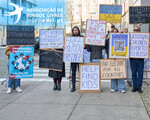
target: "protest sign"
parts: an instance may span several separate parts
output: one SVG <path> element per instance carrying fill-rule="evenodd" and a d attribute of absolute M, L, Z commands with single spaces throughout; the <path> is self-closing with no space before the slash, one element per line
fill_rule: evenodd
<path fill-rule="evenodd" d="M 22 47 L 16 46 L 15 47 L 11 47 L 10 49 L 9 64 L 9 78 L 11 79 L 26 78 L 32 78 L 33 76 L 33 72 L 34 56 L 34 49 L 35 48 L 26 46 Z"/>
<path fill-rule="evenodd" d="M 129 23 L 132 24 L 136 24 L 140 23 L 145 24 L 150 24 L 150 6 L 130 6 L 129 9 Z"/>
<path fill-rule="evenodd" d="M 149 58 L 149 33 L 130 33 L 130 58 Z"/>
<path fill-rule="evenodd" d="M 144 71 L 146 72 L 150 71 L 150 58 L 145 58 L 144 61 Z M 150 55 L 150 50 L 149 53 Z"/>
<path fill-rule="evenodd" d="M 125 59 L 108 59 L 102 60 L 101 58 L 100 63 L 100 71 L 101 75 L 99 76 L 101 76 L 101 80 L 112 79 L 121 79 L 126 78 L 126 63 Z"/>
<path fill-rule="evenodd" d="M 64 34 L 63 29 L 56 29 L 50 30 L 46 30 L 42 29 L 44 30 L 40 30 L 40 49 L 44 49 L 55 48 L 63 48 L 64 36 Z"/>
<path fill-rule="evenodd" d="M 44 50 L 40 50 L 40 54 L 39 65 L 40 68 L 45 68 L 55 71 L 60 71 L 61 72 L 63 68 L 63 52 L 61 51 L 52 51 Z"/>
<path fill-rule="evenodd" d="M 84 63 L 90 63 L 90 52 L 87 51 L 87 49 L 84 49 Z"/>
<path fill-rule="evenodd" d="M 101 88 L 100 73 L 100 67 L 99 63 L 88 63 L 84 64 L 79 64 L 79 92 L 84 93 L 88 93 L 101 92 Z"/>
<path fill-rule="evenodd" d="M 127 58 L 125 59 L 129 58 L 129 34 L 112 33 L 110 34 L 109 47 L 109 58 Z"/>
<path fill-rule="evenodd" d="M 64 62 L 68 62 L 79 63 L 83 62 L 83 58 L 84 46 L 84 37 L 66 37 L 65 40 L 64 55 Z"/>
<path fill-rule="evenodd" d="M 104 4 L 100 4 L 99 7 L 99 20 L 105 21 L 113 23 L 121 23 L 122 11 L 122 6 L 120 5 L 112 5 Z"/>
<path fill-rule="evenodd" d="M 7 45 L 16 45 L 14 46 L 21 45 L 27 45 L 34 46 L 34 26 L 23 26 L 11 25 L 7 25 Z"/>
<path fill-rule="evenodd" d="M 105 40 L 106 26 L 106 21 L 92 20 L 87 20 L 86 34 L 85 37 L 85 44 L 92 45 L 105 46 Z"/>

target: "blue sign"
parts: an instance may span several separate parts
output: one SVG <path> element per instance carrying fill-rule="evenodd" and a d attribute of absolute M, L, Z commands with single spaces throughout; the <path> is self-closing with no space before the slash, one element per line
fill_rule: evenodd
<path fill-rule="evenodd" d="M 34 56 L 34 49 L 33 47 L 29 47 L 25 46 L 23 47 L 15 46 L 17 47 L 12 47 L 10 48 L 9 69 L 9 78 L 11 79 L 26 78 L 32 78 L 33 76 L 33 72 Z"/>

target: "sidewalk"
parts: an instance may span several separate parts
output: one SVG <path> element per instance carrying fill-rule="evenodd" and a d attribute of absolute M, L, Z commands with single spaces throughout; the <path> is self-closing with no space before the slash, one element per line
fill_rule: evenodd
<path fill-rule="evenodd" d="M 68 82 L 62 82 L 62 91 L 52 91 L 53 83 L 51 82 L 35 82 L 23 81 L 22 84 L 23 93 L 17 93 L 14 91 L 10 94 L 6 94 L 6 89 L 1 84 L 0 89 L 0 120 L 149 120 L 149 118 L 139 93 L 138 92 L 134 93 L 131 92 L 131 88 L 127 87 L 127 93 L 124 94 L 119 92 L 113 93 L 110 92 L 110 82 L 102 82 L 102 93 L 78 93 L 78 91 L 71 93 L 68 86 Z"/>

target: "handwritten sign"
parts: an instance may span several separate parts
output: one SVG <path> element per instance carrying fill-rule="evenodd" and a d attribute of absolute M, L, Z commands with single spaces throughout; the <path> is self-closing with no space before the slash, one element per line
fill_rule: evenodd
<path fill-rule="evenodd" d="M 79 64 L 79 92 L 83 93 L 86 92 L 101 92 L 101 88 L 100 73 L 100 65 L 97 63 L 89 63 L 85 64 Z"/>
<path fill-rule="evenodd" d="M 64 62 L 68 62 L 79 63 L 83 62 L 83 58 L 84 46 L 84 37 L 66 37 L 65 40 L 64 56 Z"/>
<path fill-rule="evenodd" d="M 55 48 L 63 48 L 64 36 L 64 34 L 63 29 L 56 29 L 54 30 L 40 30 L 40 49 L 44 49 Z"/>
<path fill-rule="evenodd" d="M 90 63 L 90 55 L 91 53 L 86 50 L 88 49 L 84 49 L 84 63 Z"/>
<path fill-rule="evenodd" d="M 22 46 L 24 47 L 14 46 L 16 47 L 11 47 L 10 49 L 9 64 L 9 78 L 11 79 L 26 78 L 31 78 L 33 77 L 33 73 L 34 57 L 34 47 Z"/>
<path fill-rule="evenodd" d="M 150 58 L 146 58 L 145 60 L 144 58 L 144 71 L 147 71 L 145 72 L 150 71 Z M 149 53 L 150 55 L 150 52 Z"/>
<path fill-rule="evenodd" d="M 130 33 L 130 44 L 131 42 L 130 47 L 130 58 L 149 58 L 149 33 Z"/>
<path fill-rule="evenodd" d="M 101 73 L 100 77 L 101 75 L 101 80 L 112 79 L 121 79 L 126 78 L 126 63 L 125 59 L 115 59 L 117 60 L 112 59 L 108 59 L 102 60 L 101 58 L 100 63 L 101 69 Z"/>
<path fill-rule="evenodd" d="M 144 24 L 150 24 L 150 6 L 133 6 L 129 7 L 129 23 L 131 24 L 144 23 L 142 24 L 146 23 Z"/>
<path fill-rule="evenodd" d="M 99 13 L 99 20 L 105 21 L 113 23 L 121 23 L 122 11 L 122 6 L 120 5 L 108 5 L 100 4 Z"/>
<path fill-rule="evenodd" d="M 123 34 L 115 33 L 111 33 L 110 35 L 110 39 L 109 44 L 110 42 L 109 49 L 109 58 L 129 58 L 129 34 Z"/>
<path fill-rule="evenodd" d="M 7 25 L 7 45 L 33 45 L 34 47 L 34 26 L 23 26 L 11 25 Z"/>
<path fill-rule="evenodd" d="M 40 50 L 39 66 L 41 68 L 45 68 L 55 71 L 60 71 L 61 72 L 63 68 L 63 52 L 61 51 L 52 51 L 44 50 Z"/>
<path fill-rule="evenodd" d="M 105 44 L 105 39 L 106 25 L 106 21 L 91 20 L 87 20 L 86 35 L 85 40 L 85 44 L 91 45 L 95 45 L 104 46 Z"/>

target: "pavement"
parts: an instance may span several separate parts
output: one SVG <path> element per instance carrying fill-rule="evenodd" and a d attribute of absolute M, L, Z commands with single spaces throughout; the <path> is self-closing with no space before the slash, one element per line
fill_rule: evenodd
<path fill-rule="evenodd" d="M 118 92 L 112 93 L 110 91 L 110 82 L 102 81 L 101 88 L 102 86 L 102 93 L 79 93 L 78 90 L 73 93 L 70 92 L 69 85 L 68 81 L 62 81 L 62 91 L 52 91 L 53 85 L 53 81 L 27 81 L 21 81 L 21 87 L 24 91 L 21 93 L 17 93 L 14 91 L 10 94 L 6 94 L 6 88 L 0 84 L 0 120 L 150 120 L 150 119 L 143 103 L 141 96 L 138 92 L 134 93 L 131 92 L 131 87 L 127 87 L 127 93 L 122 93 Z"/>

